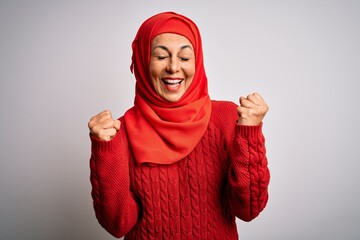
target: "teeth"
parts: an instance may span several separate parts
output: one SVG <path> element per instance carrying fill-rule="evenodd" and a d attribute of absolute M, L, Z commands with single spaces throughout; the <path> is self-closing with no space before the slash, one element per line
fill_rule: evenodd
<path fill-rule="evenodd" d="M 163 79 L 164 82 L 168 84 L 179 84 L 183 81 L 180 79 Z"/>

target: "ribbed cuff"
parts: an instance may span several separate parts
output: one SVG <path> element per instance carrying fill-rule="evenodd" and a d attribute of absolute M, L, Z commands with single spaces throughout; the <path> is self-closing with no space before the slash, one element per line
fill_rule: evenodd
<path fill-rule="evenodd" d="M 92 152 L 103 152 L 110 151 L 117 146 L 119 142 L 117 138 L 118 138 L 119 133 L 117 133 L 111 140 L 107 141 L 102 140 L 89 134 L 91 140 Z"/>
<path fill-rule="evenodd" d="M 262 127 L 263 123 L 261 122 L 260 124 L 256 126 L 252 126 L 244 125 L 237 124 L 236 129 L 236 136 L 238 136 L 248 138 L 255 138 L 262 134 Z"/>

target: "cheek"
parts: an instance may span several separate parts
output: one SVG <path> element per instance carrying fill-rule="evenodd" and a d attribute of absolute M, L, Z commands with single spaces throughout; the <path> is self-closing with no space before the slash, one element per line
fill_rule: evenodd
<path fill-rule="evenodd" d="M 149 71 L 152 78 L 153 78 L 154 75 L 156 75 L 156 70 L 155 72 L 156 67 L 155 67 L 153 62 L 151 60 L 149 66 Z"/>
<path fill-rule="evenodd" d="M 159 74 L 157 70 L 156 64 L 154 64 L 150 62 L 149 71 L 152 83 L 153 83 L 154 87 L 156 87 L 158 81 L 159 75 Z"/>
<path fill-rule="evenodd" d="M 149 70 L 150 78 L 152 85 L 153 89 L 156 91 L 157 86 L 156 82 L 156 78 L 155 76 L 156 74 L 153 67 L 151 63 L 150 62 Z"/>
<path fill-rule="evenodd" d="M 186 72 L 187 78 L 188 78 L 192 80 L 193 76 L 194 78 L 195 70 L 195 64 L 192 64 L 187 68 L 185 74 Z"/>
<path fill-rule="evenodd" d="M 149 70 L 150 74 L 152 78 L 160 78 L 162 70 L 162 68 L 161 64 L 160 64 L 155 61 L 156 62 L 150 61 Z"/>

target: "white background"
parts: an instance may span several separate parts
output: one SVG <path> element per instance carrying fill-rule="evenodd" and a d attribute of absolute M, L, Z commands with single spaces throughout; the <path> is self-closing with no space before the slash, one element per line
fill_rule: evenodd
<path fill-rule="evenodd" d="M 149 17 L 157 13 L 170 10 L 186 15 L 196 22 L 202 34 L 205 62 L 211 98 L 237 101 L 239 96 L 258 90 L 271 106 L 264 122 L 264 133 L 266 137 L 269 165 L 271 171 L 270 198 L 267 207 L 259 217 L 250 223 L 237 222 L 240 235 L 243 240 L 260 239 L 289 240 L 304 239 L 360 239 L 360 186 L 359 165 L 360 77 L 360 1 L 327 1 L 224 1 L 193 0 L 173 1 L 158 0 L 126 1 L 20 1 L 0 0 L 0 176 L 0 239 L 114 239 L 97 223 L 92 206 L 89 172 L 90 142 L 88 136 L 87 122 L 91 116 L 104 109 L 111 109 L 115 118 L 120 116 L 133 104 L 134 90 L 134 78 L 130 73 L 131 43 L 140 24 Z"/>

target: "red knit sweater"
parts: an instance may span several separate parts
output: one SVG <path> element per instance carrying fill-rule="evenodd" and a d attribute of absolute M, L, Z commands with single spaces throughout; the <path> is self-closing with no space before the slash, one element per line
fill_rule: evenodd
<path fill-rule="evenodd" d="M 200 142 L 187 157 L 171 165 L 142 164 L 138 166 L 134 161 L 128 141 L 123 119 L 120 118 L 122 125 L 116 136 L 110 141 L 105 142 L 92 137 L 92 153 L 90 161 L 93 203 L 98 222 L 111 234 L 117 238 L 125 235 L 125 239 L 238 239 L 235 216 L 247 222 L 253 219 L 264 209 L 268 199 L 268 186 L 270 177 L 265 154 L 264 138 L 260 126 L 243 126 L 235 124 L 238 117 L 235 104 L 223 101 L 212 101 L 212 113 L 208 128 Z"/>

